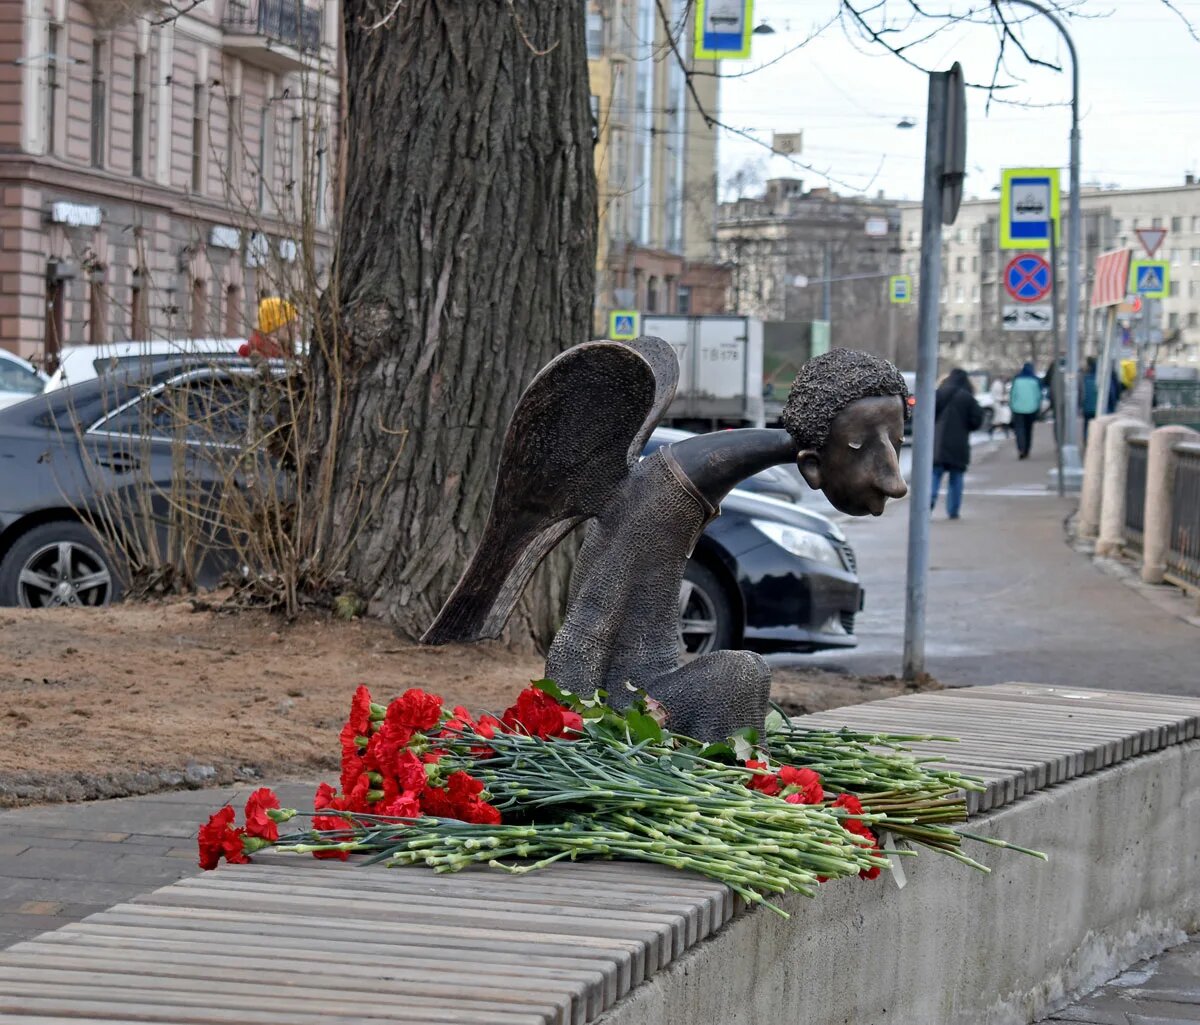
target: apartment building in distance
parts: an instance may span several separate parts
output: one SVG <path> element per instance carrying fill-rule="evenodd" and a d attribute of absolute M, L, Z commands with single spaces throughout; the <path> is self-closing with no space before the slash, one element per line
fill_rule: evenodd
<path fill-rule="evenodd" d="M 1095 353 L 1101 343 L 1105 314 L 1089 309 L 1096 256 L 1116 248 L 1131 248 L 1135 258 L 1145 257 L 1135 232 L 1139 228 L 1164 228 L 1168 232 L 1156 257 L 1170 262 L 1170 293 L 1161 303 L 1161 320 L 1155 327 L 1161 330 L 1164 343 L 1158 354 L 1159 361 L 1200 367 L 1200 184 L 1189 174 L 1179 186 L 1128 190 L 1086 188 L 1082 190 L 1080 343 L 1083 356 Z M 1015 252 L 998 249 L 999 200 L 964 200 L 954 225 L 943 228 L 940 349 L 943 362 L 1009 374 L 1030 358 L 1042 369 L 1052 360 L 1053 342 L 1050 332 L 1005 332 L 1001 322 L 1003 307 L 1011 304 L 1003 290 L 1003 267 Z M 921 205 L 907 202 L 901 206 L 902 267 L 919 287 Z M 1060 317 L 1066 314 L 1066 252 L 1062 250 L 1059 257 L 1058 286 Z M 1136 336 L 1141 326 L 1137 315 L 1122 317 L 1123 337 Z M 915 331 L 915 303 L 906 316 Z M 1060 205 L 1065 215 L 1068 204 L 1065 194 Z"/>
<path fill-rule="evenodd" d="M 868 350 L 902 362 L 916 355 L 912 336 L 905 334 L 888 301 L 888 276 L 899 272 L 900 232 L 900 205 L 881 196 L 874 198 L 840 196 L 829 188 L 807 189 L 801 179 L 782 178 L 766 181 L 763 194 L 720 204 L 717 230 L 720 255 L 732 268 L 732 311 L 771 321 L 798 323 L 829 320 L 830 344 Z"/>
<path fill-rule="evenodd" d="M 302 207 L 309 212 L 316 246 L 329 248 L 336 146 L 338 4 L 279 0 L 210 0 L 171 8 L 144 0 L 0 0 L 0 345 L 51 365 L 63 346 L 128 339 L 242 336 L 251 328 L 258 298 L 295 272 Z"/>
<path fill-rule="evenodd" d="M 602 329 L 608 309 L 633 308 L 648 313 L 711 313 L 724 311 L 729 271 L 714 264 L 714 222 L 717 193 L 717 132 L 705 120 L 688 85 L 684 66 L 697 72 L 691 82 L 704 112 L 716 116 L 719 79 L 713 75 L 717 62 L 692 60 L 692 5 L 684 0 L 585 0 L 599 204 L 596 301 L 597 329 Z"/>

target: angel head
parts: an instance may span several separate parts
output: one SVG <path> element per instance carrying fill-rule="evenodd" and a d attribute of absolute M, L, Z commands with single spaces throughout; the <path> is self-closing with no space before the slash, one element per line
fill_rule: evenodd
<path fill-rule="evenodd" d="M 898 458 L 908 411 L 906 381 L 891 363 L 868 353 L 844 349 L 834 349 L 805 363 L 795 380 L 781 417 L 784 426 L 799 446 L 797 465 L 808 485 L 823 492 L 837 509 L 851 515 L 881 515 L 888 498 L 900 499 L 908 490 L 901 475 Z"/>

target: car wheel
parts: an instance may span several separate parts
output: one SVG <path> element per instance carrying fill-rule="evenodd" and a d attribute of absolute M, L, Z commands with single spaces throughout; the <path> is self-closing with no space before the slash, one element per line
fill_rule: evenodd
<path fill-rule="evenodd" d="M 694 559 L 686 564 L 679 597 L 679 640 L 681 657 L 688 659 L 714 651 L 730 647 L 734 639 L 733 610 L 723 584 L 711 570 Z"/>
<path fill-rule="evenodd" d="M 94 533 L 83 524 L 65 520 L 41 524 L 21 535 L 0 561 L 0 605 L 39 608 L 68 606 L 81 607 L 100 607 L 108 605 L 119 596 L 120 584 L 115 565 Z"/>

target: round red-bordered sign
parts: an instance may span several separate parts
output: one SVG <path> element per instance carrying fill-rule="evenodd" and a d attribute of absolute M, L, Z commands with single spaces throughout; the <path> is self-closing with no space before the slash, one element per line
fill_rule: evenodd
<path fill-rule="evenodd" d="M 1050 266 L 1046 259 L 1037 254 L 1025 253 L 1017 256 L 1010 260 L 1005 269 L 1003 282 L 1005 290 L 1014 301 L 1025 303 L 1034 303 L 1042 300 L 1051 292 L 1052 280 Z"/>

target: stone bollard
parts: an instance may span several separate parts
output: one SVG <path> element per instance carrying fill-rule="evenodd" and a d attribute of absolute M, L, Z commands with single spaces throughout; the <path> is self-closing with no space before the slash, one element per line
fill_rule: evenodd
<path fill-rule="evenodd" d="M 1099 533 L 1095 553 L 1097 557 L 1106 557 L 1118 553 L 1124 542 L 1125 493 L 1129 457 L 1128 434 L 1146 429 L 1146 425 L 1137 420 L 1118 416 L 1108 427 L 1105 433 Z"/>
<path fill-rule="evenodd" d="M 1144 520 L 1142 581 L 1153 584 L 1161 584 L 1164 580 L 1171 522 L 1171 515 L 1176 459 L 1172 450 L 1177 441 L 1200 438 L 1197 432 L 1181 425 L 1159 427 L 1151 433 L 1148 446 L 1148 462 Z"/>
<path fill-rule="evenodd" d="M 1095 417 L 1089 426 L 1077 529 L 1080 538 L 1095 538 L 1099 532 L 1104 460 L 1104 446 L 1106 433 L 1110 424 L 1122 418 L 1114 413 Z"/>

